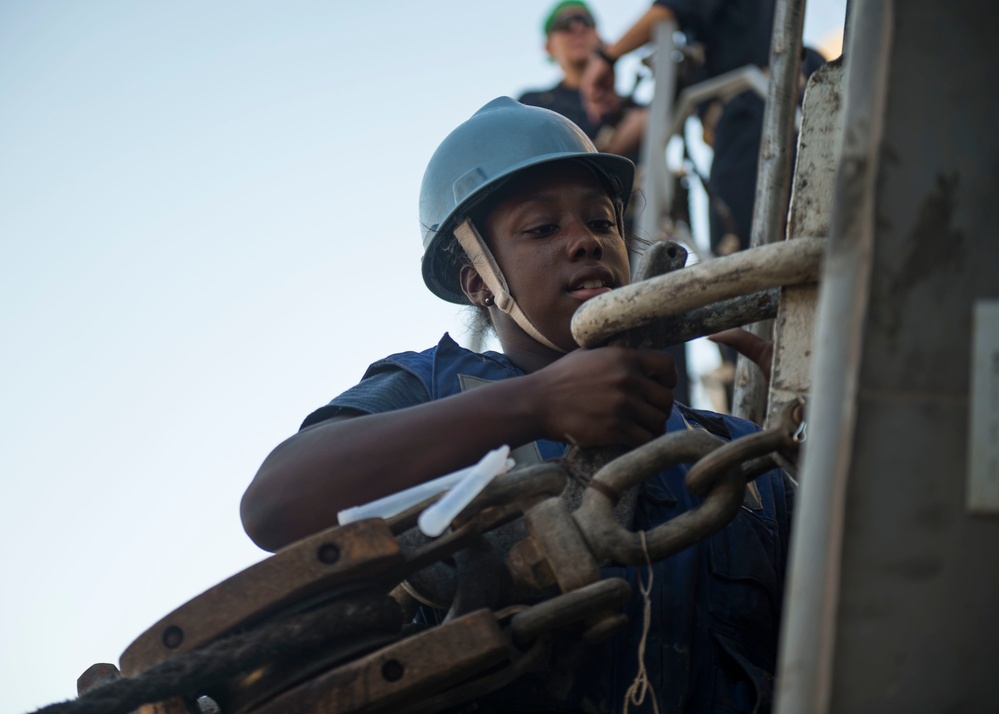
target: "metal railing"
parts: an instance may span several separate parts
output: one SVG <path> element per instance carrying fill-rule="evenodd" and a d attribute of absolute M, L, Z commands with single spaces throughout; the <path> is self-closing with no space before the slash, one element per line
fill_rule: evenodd
<path fill-rule="evenodd" d="M 682 132 L 686 121 L 700 103 L 712 99 L 726 100 L 743 91 L 752 90 L 766 97 L 750 246 L 757 247 L 784 239 L 792 168 L 791 162 L 797 107 L 805 0 L 785 0 L 776 6 L 770 64 L 766 73 L 754 66 L 741 68 L 684 89 L 674 102 L 676 78 L 674 22 L 661 22 L 655 32 L 657 67 L 651 116 L 642 149 L 643 189 L 647 203 L 638 223 L 640 234 L 651 239 L 665 238 L 666 213 L 672 199 L 672 182 L 665 154 L 669 140 Z M 762 424 L 766 414 L 766 381 L 751 362 L 742 356 L 738 359 L 732 414 Z M 771 337 L 771 325 L 766 322 L 751 325 L 749 329 L 762 337 Z"/>

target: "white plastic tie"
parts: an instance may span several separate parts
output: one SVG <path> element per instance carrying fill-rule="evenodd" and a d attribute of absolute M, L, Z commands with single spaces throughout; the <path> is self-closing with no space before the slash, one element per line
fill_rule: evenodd
<path fill-rule="evenodd" d="M 439 500 L 422 512 L 417 520 L 420 531 L 430 537 L 436 537 L 442 534 L 463 509 L 497 476 L 507 472 L 515 463 L 513 459 L 509 458 L 510 448 L 507 444 L 489 452 L 459 481 Z"/>
<path fill-rule="evenodd" d="M 474 466 L 470 466 L 392 494 L 360 506 L 352 507 L 340 511 L 337 515 L 339 526 L 370 518 L 390 518 L 413 506 L 441 493 L 452 487 L 471 472 Z"/>

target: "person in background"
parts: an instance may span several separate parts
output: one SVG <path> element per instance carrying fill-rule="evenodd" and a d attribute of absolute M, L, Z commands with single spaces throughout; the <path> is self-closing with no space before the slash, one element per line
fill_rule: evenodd
<path fill-rule="evenodd" d="M 542 26 L 545 39 L 545 50 L 550 60 L 559 66 L 563 76 L 556 85 L 548 89 L 527 91 L 518 98 L 521 103 L 548 109 L 563 115 L 582 129 L 600 150 L 625 156 L 633 161 L 637 161 L 648 109 L 614 93 L 599 114 L 591 117 L 584 106 L 580 86 L 589 56 L 602 43 L 594 16 L 588 5 L 580 0 L 562 0 L 553 6 L 545 17 Z"/>
<path fill-rule="evenodd" d="M 698 79 L 709 79 L 749 64 L 764 68 L 768 65 L 774 13 L 774 0 L 658 0 L 616 41 L 597 48 L 590 55 L 580 86 L 590 118 L 602 115 L 614 102 L 614 65 L 619 58 L 649 43 L 659 22 L 671 20 L 693 41 L 704 46 L 704 65 Z M 710 194 L 727 206 L 728 217 L 712 206 L 709 217 L 711 250 L 717 255 L 726 255 L 749 246 L 760 143 L 763 123 L 764 101 L 755 92 L 747 91 L 722 104 L 706 107 L 703 112 L 706 133 L 714 151 L 707 187 Z"/>

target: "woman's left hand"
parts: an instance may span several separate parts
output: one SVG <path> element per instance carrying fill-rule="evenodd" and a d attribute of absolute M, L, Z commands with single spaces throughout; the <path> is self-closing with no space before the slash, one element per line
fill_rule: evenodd
<path fill-rule="evenodd" d="M 773 341 L 762 338 L 742 328 L 733 328 L 708 336 L 709 340 L 732 348 L 755 363 L 762 371 L 767 380 L 770 381 L 774 349 Z"/>

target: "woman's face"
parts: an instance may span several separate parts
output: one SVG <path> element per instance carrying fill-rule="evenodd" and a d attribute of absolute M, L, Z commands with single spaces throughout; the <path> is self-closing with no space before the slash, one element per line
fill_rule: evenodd
<path fill-rule="evenodd" d="M 614 203 L 600 182 L 586 167 L 574 161 L 564 161 L 529 169 L 516 177 L 495 198 L 479 227 L 507 281 L 511 294 L 532 322 L 545 337 L 568 352 L 578 347 L 569 330 L 572 316 L 584 301 L 627 283 L 630 275 L 626 245 L 618 229 Z M 505 340 L 532 340 L 505 314 L 495 315 L 497 333 L 506 350 L 510 347 Z"/>

